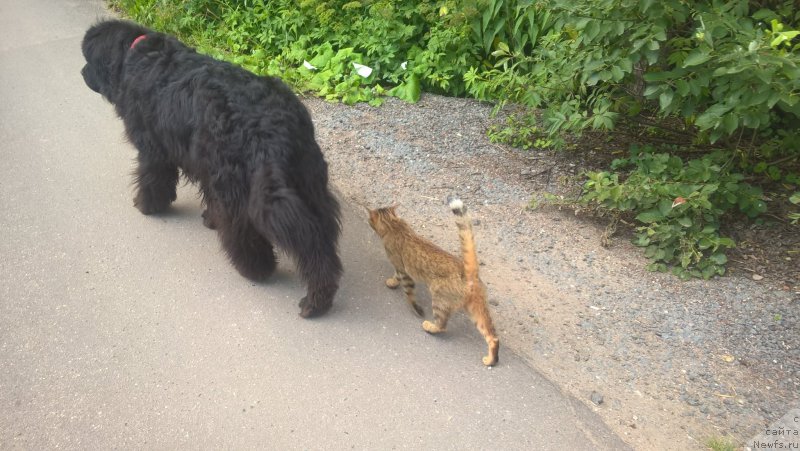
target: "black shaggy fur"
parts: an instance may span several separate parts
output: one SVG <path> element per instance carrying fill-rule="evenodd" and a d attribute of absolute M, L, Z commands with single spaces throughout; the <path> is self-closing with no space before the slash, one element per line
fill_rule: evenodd
<path fill-rule="evenodd" d="M 232 263 L 243 276 L 257 281 L 268 277 L 277 265 L 273 244 L 284 250 L 296 260 L 300 275 L 308 285 L 307 295 L 300 301 L 301 317 L 311 317 L 328 311 L 337 290 L 342 268 L 337 252 L 337 243 L 340 232 L 339 206 L 328 187 L 327 165 L 314 136 L 314 128 L 308 111 L 284 83 L 276 78 L 256 76 L 236 66 L 201 55 L 174 38 L 125 21 L 107 20 L 92 26 L 83 39 L 82 50 L 87 63 L 81 72 L 86 84 L 113 104 L 124 123 L 127 135 L 138 150 L 138 165 L 135 175 L 136 192 L 134 204 L 144 215 L 162 212 L 175 200 L 179 172 L 199 186 L 206 209 L 203 214 L 204 224 L 217 230 L 223 246 Z M 132 43 L 141 35 L 146 35 L 132 47 Z"/>

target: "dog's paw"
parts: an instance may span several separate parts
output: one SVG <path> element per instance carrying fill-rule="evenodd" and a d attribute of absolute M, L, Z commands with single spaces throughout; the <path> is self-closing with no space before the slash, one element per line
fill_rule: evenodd
<path fill-rule="evenodd" d="M 134 205 L 141 213 L 145 215 L 149 215 L 163 212 L 167 210 L 171 202 L 167 201 L 161 202 L 156 202 L 144 195 L 140 193 L 134 199 Z"/>
<path fill-rule="evenodd" d="M 212 230 L 216 230 L 216 225 L 212 219 L 211 220 L 211 215 L 208 210 L 209 209 L 207 209 L 202 212 L 203 225 L 208 228 Z"/>
<path fill-rule="evenodd" d="M 321 306 L 309 303 L 307 297 L 303 297 L 300 301 L 298 305 L 301 310 L 299 314 L 302 317 L 307 319 L 323 315 L 332 307 L 332 302 Z"/>
<path fill-rule="evenodd" d="M 134 199 L 134 205 L 142 214 L 146 215 L 150 215 L 156 213 L 156 211 L 149 206 L 149 205 L 142 201 L 138 197 Z"/>

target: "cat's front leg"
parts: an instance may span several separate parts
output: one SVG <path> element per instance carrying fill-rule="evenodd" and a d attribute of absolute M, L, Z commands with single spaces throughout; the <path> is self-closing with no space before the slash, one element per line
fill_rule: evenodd
<path fill-rule="evenodd" d="M 400 279 L 401 277 L 399 272 L 395 270 L 395 274 L 391 277 L 386 280 L 385 283 L 387 287 L 393 289 L 397 288 L 400 284 Z"/>
<path fill-rule="evenodd" d="M 396 270 L 395 274 L 385 282 L 388 288 L 395 288 L 400 285 L 402 285 L 408 303 L 419 317 L 424 317 L 424 310 L 416 303 L 415 294 L 415 281 L 407 274 L 399 270 Z"/>

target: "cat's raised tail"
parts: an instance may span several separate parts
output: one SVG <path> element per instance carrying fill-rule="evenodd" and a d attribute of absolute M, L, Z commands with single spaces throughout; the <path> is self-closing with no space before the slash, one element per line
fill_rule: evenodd
<path fill-rule="evenodd" d="M 456 223 L 458 227 L 465 273 L 467 283 L 471 286 L 479 282 L 478 271 L 478 262 L 474 236 L 472 228 L 472 221 L 462 200 L 457 197 L 449 198 L 449 206 L 451 210 L 456 217 Z"/>
<path fill-rule="evenodd" d="M 484 365 L 491 366 L 497 364 L 499 356 L 499 343 L 487 305 L 487 296 L 485 287 L 478 277 L 478 262 L 474 236 L 472 228 L 472 222 L 462 201 L 457 198 L 450 198 L 449 207 L 456 217 L 456 221 L 459 231 L 466 284 L 466 291 L 464 301 L 464 307 L 469 313 L 474 322 L 488 344 L 488 353 L 483 359 Z"/>

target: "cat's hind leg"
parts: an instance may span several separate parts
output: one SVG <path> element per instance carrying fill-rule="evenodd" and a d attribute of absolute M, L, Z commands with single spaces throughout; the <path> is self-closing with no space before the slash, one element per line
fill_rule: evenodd
<path fill-rule="evenodd" d="M 452 312 L 457 306 L 454 302 L 450 301 L 446 296 L 442 296 L 434 291 L 431 291 L 432 305 L 434 320 L 433 322 L 425 320 L 422 324 L 422 326 L 425 331 L 431 334 L 438 334 L 446 331 L 447 323 Z"/>
<path fill-rule="evenodd" d="M 488 308 L 485 301 L 485 292 L 482 298 L 480 295 L 466 301 L 465 307 L 471 318 L 479 331 L 483 335 L 488 347 L 487 355 L 483 357 L 482 362 L 487 366 L 493 366 L 498 362 L 499 356 L 499 340 L 496 334 Z"/>

